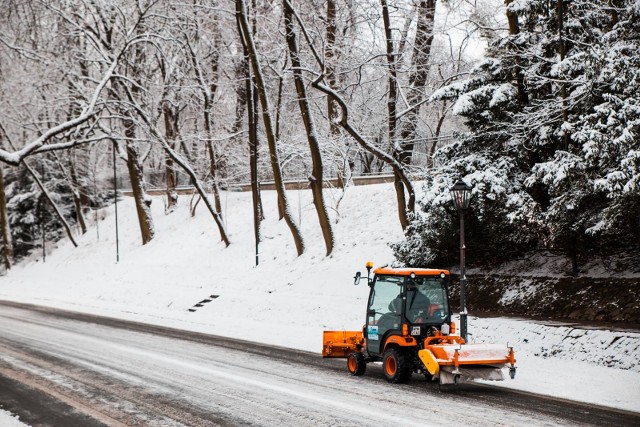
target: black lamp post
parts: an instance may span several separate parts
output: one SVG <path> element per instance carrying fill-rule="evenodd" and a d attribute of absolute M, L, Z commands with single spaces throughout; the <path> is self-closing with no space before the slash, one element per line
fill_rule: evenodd
<path fill-rule="evenodd" d="M 450 192 L 453 202 L 459 214 L 460 220 L 460 310 L 461 336 L 466 342 L 467 338 L 467 321 L 466 298 L 465 294 L 466 290 L 465 250 L 464 229 L 464 215 L 469 206 L 472 188 L 460 179 L 451 189 Z"/>

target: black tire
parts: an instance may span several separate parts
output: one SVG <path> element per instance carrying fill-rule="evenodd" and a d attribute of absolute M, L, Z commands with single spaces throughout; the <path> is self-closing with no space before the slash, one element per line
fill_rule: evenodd
<path fill-rule="evenodd" d="M 353 352 L 348 355 L 347 360 L 347 366 L 349 373 L 353 376 L 360 376 L 364 374 L 366 370 L 366 362 L 363 353 L 359 352 Z"/>
<path fill-rule="evenodd" d="M 395 348 L 390 348 L 385 351 L 383 357 L 383 369 L 385 376 L 390 383 L 403 383 L 408 381 L 412 374 L 413 368 L 410 359 L 405 352 Z"/>

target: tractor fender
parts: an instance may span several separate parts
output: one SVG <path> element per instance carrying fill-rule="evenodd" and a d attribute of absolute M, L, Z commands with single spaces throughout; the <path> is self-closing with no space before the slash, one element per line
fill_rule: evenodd
<path fill-rule="evenodd" d="M 389 348 L 396 347 L 404 348 L 411 347 L 417 347 L 417 342 L 415 338 L 409 336 L 391 335 L 386 339 L 383 352 Z"/>

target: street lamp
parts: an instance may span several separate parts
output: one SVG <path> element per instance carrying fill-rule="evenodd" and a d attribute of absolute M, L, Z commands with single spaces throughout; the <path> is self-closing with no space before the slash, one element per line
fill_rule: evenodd
<path fill-rule="evenodd" d="M 464 225 L 464 215 L 469 206 L 472 188 L 460 179 L 450 190 L 451 197 L 455 206 L 458 211 L 460 219 L 460 312 L 461 336 L 466 342 L 467 338 L 467 317 L 465 289 L 466 285 L 465 254 Z"/>

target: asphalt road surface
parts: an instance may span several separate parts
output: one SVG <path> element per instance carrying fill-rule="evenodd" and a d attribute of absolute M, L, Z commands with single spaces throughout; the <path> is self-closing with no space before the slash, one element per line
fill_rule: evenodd
<path fill-rule="evenodd" d="M 344 360 L 325 360 L 316 354 L 166 328 L 32 306 L 0 302 L 0 408 L 19 415 L 21 421 L 34 426 L 250 426 L 431 426 L 455 425 L 478 426 L 525 426 L 580 425 L 640 426 L 640 414 L 636 414 L 476 384 L 464 384 L 441 389 L 417 376 L 407 385 L 391 385 L 385 381 L 379 366 L 370 365 L 365 376 L 354 378 L 347 375 Z"/>

